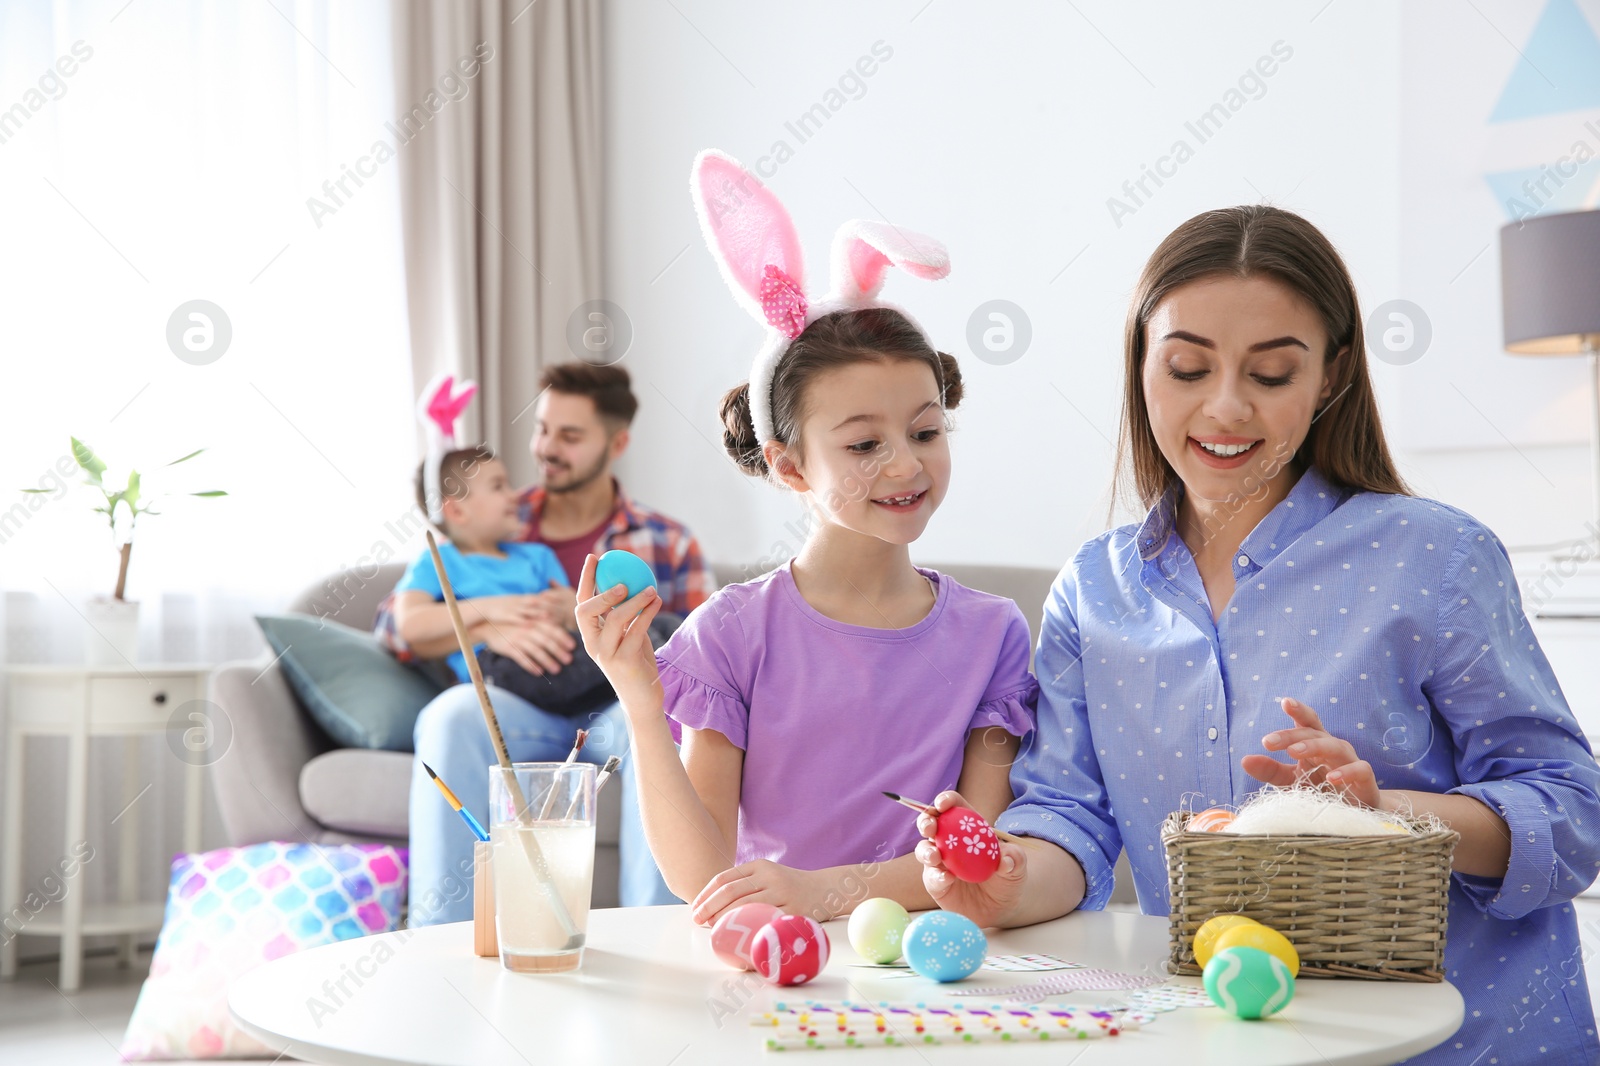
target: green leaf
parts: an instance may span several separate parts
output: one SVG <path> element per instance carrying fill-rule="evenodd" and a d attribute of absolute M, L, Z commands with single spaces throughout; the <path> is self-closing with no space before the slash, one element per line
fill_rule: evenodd
<path fill-rule="evenodd" d="M 95 454 L 89 446 L 75 437 L 70 438 L 74 458 L 80 467 L 86 471 L 94 483 L 98 484 L 106 466 Z"/>
<path fill-rule="evenodd" d="M 51 493 L 53 490 L 39 489 L 34 489 L 31 488 L 19 490 L 20 492 L 30 494 L 40 494 Z"/>
<path fill-rule="evenodd" d="M 193 458 L 206 451 L 205 447 L 194 451 L 166 465 L 170 466 L 178 464 Z"/>
<path fill-rule="evenodd" d="M 140 496 L 141 477 L 136 470 L 130 470 L 127 486 L 121 495 L 125 503 L 137 514 L 137 506 Z"/>
<path fill-rule="evenodd" d="M 203 497 L 219 497 L 228 495 L 227 491 L 217 490 L 212 490 L 208 491 L 188 493 L 192 496 Z M 34 491 L 46 491 L 44 490 L 31 490 Z"/>

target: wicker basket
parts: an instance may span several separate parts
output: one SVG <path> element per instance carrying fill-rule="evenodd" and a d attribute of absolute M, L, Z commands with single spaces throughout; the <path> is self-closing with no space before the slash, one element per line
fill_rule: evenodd
<path fill-rule="evenodd" d="M 1193 936 L 1201 924 L 1217 914 L 1239 913 L 1270 926 L 1292 941 L 1301 959 L 1301 975 L 1434 982 L 1443 981 L 1451 855 L 1460 835 L 1452 830 L 1436 830 L 1413 836 L 1343 837 L 1317 836 L 1251 836 L 1186 830 L 1191 811 L 1170 814 L 1162 828 L 1170 888 L 1170 965 L 1178 974 L 1200 975 L 1192 950 Z"/>

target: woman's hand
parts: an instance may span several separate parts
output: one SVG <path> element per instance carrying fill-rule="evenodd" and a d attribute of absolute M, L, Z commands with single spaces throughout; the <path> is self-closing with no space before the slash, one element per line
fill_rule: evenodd
<path fill-rule="evenodd" d="M 691 903 L 691 916 L 699 925 L 710 926 L 730 908 L 748 903 L 767 903 L 789 914 L 809 916 L 820 922 L 836 917 L 827 905 L 827 898 L 833 887 L 826 871 L 803 871 L 766 860 L 753 861 L 724 870 L 711 879 Z"/>
<path fill-rule="evenodd" d="M 595 587 L 596 556 L 587 555 L 576 593 L 578 601 L 575 612 L 579 630 L 585 648 L 610 681 L 625 710 L 633 712 L 660 707 L 660 682 L 648 629 L 661 607 L 661 599 L 653 586 L 629 599 L 625 586 L 619 585 L 597 595 Z"/>
<path fill-rule="evenodd" d="M 1325 782 L 1339 790 L 1347 800 L 1372 808 L 1381 808 L 1383 798 L 1370 763 L 1360 759 L 1351 743 L 1328 734 L 1313 708 L 1286 696 L 1280 703 L 1296 726 L 1263 736 L 1262 744 L 1268 751 L 1285 751 L 1297 761 L 1294 765 L 1284 764 L 1264 755 L 1247 755 L 1241 761 L 1242 768 L 1252 776 L 1266 783 L 1284 787 L 1306 782 L 1317 786 Z"/>
<path fill-rule="evenodd" d="M 945 869 L 935 841 L 936 823 L 934 816 L 925 813 L 918 816 L 917 826 L 924 839 L 916 845 L 915 856 L 923 865 L 922 879 L 925 890 L 941 908 L 966 916 L 982 927 L 991 927 L 1003 924 L 1022 900 L 1027 871 L 1027 848 L 1002 839 L 1000 866 L 996 873 L 984 882 L 974 883 L 962 881 Z M 958 792 L 944 791 L 935 798 L 934 805 L 941 813 L 953 806 L 972 807 Z"/>
<path fill-rule="evenodd" d="M 515 626 L 502 626 L 487 622 L 474 627 L 471 636 L 483 642 L 492 650 L 509 657 L 525 670 L 534 675 L 555 674 L 572 661 L 573 638 L 564 627 L 539 617 Z"/>

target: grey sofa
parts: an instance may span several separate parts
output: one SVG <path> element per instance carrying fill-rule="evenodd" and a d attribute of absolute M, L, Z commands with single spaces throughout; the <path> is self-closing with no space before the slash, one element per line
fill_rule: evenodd
<path fill-rule="evenodd" d="M 277 664 L 264 655 L 255 661 L 223 664 L 212 674 L 208 698 L 223 711 L 233 732 L 229 749 L 211 768 L 211 777 L 226 833 L 234 846 L 271 840 L 303 840 L 315 843 L 381 842 L 405 845 L 408 837 L 408 804 L 412 755 L 338 747 L 302 709 Z M 405 570 L 404 563 L 390 563 L 363 570 L 348 570 L 302 592 L 289 603 L 288 611 L 322 615 L 359 629 L 370 630 L 378 607 Z M 966 585 L 1018 601 L 1037 641 L 1037 625 L 1055 572 L 1038 568 L 952 565 L 934 567 Z M 600 804 L 593 906 L 616 906 L 617 842 L 620 789 L 607 789 Z M 750 579 L 761 571 L 751 567 L 712 567 L 719 584 Z M 1131 898 L 1131 892 L 1119 891 L 1118 898 Z"/>

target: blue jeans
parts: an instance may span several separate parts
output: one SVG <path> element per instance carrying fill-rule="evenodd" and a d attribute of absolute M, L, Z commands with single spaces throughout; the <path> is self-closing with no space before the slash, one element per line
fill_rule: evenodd
<path fill-rule="evenodd" d="M 472 920 L 473 833 L 446 802 L 420 765 L 425 760 L 486 827 L 489 823 L 487 769 L 497 762 L 475 691 L 470 684 L 460 684 L 441 693 L 422 710 L 414 729 L 416 757 L 410 796 L 410 921 L 413 926 Z M 645 840 L 625 723 L 620 703 L 579 719 L 553 715 L 506 691 L 491 686 L 490 695 L 513 762 L 561 761 L 567 757 L 578 727 L 590 730 L 581 759 L 601 765 L 613 753 L 624 758 L 616 775 L 622 789 L 619 895 L 623 907 L 680 903 L 665 885 Z"/>

